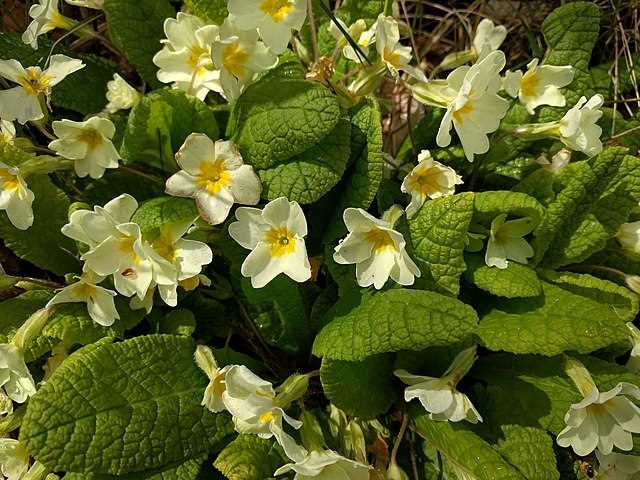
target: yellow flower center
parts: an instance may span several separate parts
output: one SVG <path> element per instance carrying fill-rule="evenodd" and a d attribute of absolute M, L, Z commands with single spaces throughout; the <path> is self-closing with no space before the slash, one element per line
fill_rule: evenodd
<path fill-rule="evenodd" d="M 440 191 L 441 188 L 437 181 L 439 173 L 437 169 L 430 168 L 428 169 L 417 172 L 409 177 L 409 190 L 419 192 L 421 196 L 425 197 L 436 192 Z"/>
<path fill-rule="evenodd" d="M 36 96 L 41 93 L 46 92 L 52 79 L 52 78 L 44 74 L 39 68 L 33 67 L 28 67 L 26 70 L 26 75 L 17 78 L 18 83 L 22 86 L 29 95 Z"/>
<path fill-rule="evenodd" d="M 289 231 L 287 227 L 281 227 L 279 228 L 273 228 L 268 231 L 265 236 L 265 240 L 269 246 L 271 251 L 271 255 L 276 257 L 286 255 L 295 252 L 296 240 L 294 234 Z"/>
<path fill-rule="evenodd" d="M 212 379 L 210 383 L 207 387 L 207 389 L 212 396 L 221 396 L 224 392 L 226 390 L 225 375 L 218 374 Z"/>
<path fill-rule="evenodd" d="M 134 245 L 136 241 L 136 238 L 132 236 L 126 236 L 121 238 L 118 244 L 118 249 L 122 252 L 131 256 L 135 264 L 140 263 L 141 259 L 134 249 Z M 130 269 L 126 269 L 125 271 L 121 272 L 121 275 L 131 277 L 135 276 L 136 272 Z"/>
<path fill-rule="evenodd" d="M 222 55 L 224 67 L 235 76 L 239 78 L 245 75 L 245 65 L 249 57 L 249 53 L 237 42 L 224 48 Z"/>
<path fill-rule="evenodd" d="M 398 69 L 402 68 L 403 63 L 401 55 L 396 51 L 392 51 L 385 47 L 383 51 L 383 58 L 387 63 L 391 64 L 394 68 Z"/>
<path fill-rule="evenodd" d="M 520 91 L 523 96 L 528 97 L 532 97 L 536 96 L 539 82 L 539 79 L 535 72 L 526 72 L 523 76 L 520 82 Z"/>
<path fill-rule="evenodd" d="M 0 190 L 5 190 L 10 191 L 18 189 L 20 185 L 17 175 L 12 174 L 8 169 L 4 168 L 0 168 Z"/>
<path fill-rule="evenodd" d="M 272 18 L 274 22 L 279 23 L 283 21 L 287 16 L 296 6 L 288 0 L 263 0 L 260 5 L 260 10 L 267 14 Z"/>
<path fill-rule="evenodd" d="M 165 236 L 160 236 L 154 243 L 153 241 L 153 246 L 157 253 L 168 261 L 173 262 L 176 257 L 176 252 L 175 245 L 170 239 Z"/>
<path fill-rule="evenodd" d="M 365 233 L 365 240 L 373 245 L 373 249 L 377 252 L 382 251 L 386 249 L 390 249 L 395 250 L 395 244 L 393 240 L 388 232 L 378 228 L 374 228 Z"/>
<path fill-rule="evenodd" d="M 272 411 L 268 411 L 260 415 L 259 419 L 261 423 L 265 424 L 276 420 L 279 416 L 280 415 L 276 412 Z"/>
<path fill-rule="evenodd" d="M 205 48 L 198 45 L 192 45 L 189 49 L 189 56 L 187 60 L 187 64 L 196 72 L 196 75 L 203 75 L 206 70 L 206 65 L 210 63 L 209 57 L 209 50 Z M 201 58 L 204 56 L 206 58 Z"/>
<path fill-rule="evenodd" d="M 102 143 L 102 135 L 96 129 L 92 128 L 87 128 L 82 130 L 82 132 L 78 135 L 77 140 L 81 142 L 86 143 L 89 149 L 92 150 L 94 149 Z"/>
<path fill-rule="evenodd" d="M 79 282 L 73 287 L 78 296 L 82 298 L 91 298 L 94 294 L 97 288 L 93 285 L 88 284 L 84 282 Z"/>
<path fill-rule="evenodd" d="M 464 123 L 464 116 L 469 114 L 474 111 L 474 106 L 472 101 L 468 100 L 461 108 L 453 112 L 453 117 L 456 122 L 460 124 Z"/>
<path fill-rule="evenodd" d="M 226 168 L 224 161 L 225 160 L 219 159 L 212 161 L 202 161 L 199 166 L 200 174 L 196 179 L 196 183 L 210 194 L 215 194 L 228 185 L 231 181 L 231 174 Z"/>

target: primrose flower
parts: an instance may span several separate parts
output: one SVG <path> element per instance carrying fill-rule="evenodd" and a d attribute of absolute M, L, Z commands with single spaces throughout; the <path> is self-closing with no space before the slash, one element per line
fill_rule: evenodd
<path fill-rule="evenodd" d="M 13 344 L 0 344 L 0 385 L 4 390 L 7 396 L 17 403 L 23 403 L 36 392 L 35 383 L 27 367 L 21 350 Z"/>
<path fill-rule="evenodd" d="M 598 480 L 632 480 L 636 473 L 640 472 L 640 457 L 636 456 L 613 453 L 606 455 L 602 454 L 598 449 L 595 453 L 598 461 L 597 476 Z"/>
<path fill-rule="evenodd" d="M 600 108 L 604 101 L 603 97 L 598 94 L 592 97 L 588 100 L 583 95 L 576 105 L 569 110 L 560 121 L 557 130 L 560 132 L 555 134 L 566 146 L 573 150 L 582 152 L 591 157 L 598 154 L 602 151 L 602 144 L 600 137 L 602 130 L 597 124 L 602 115 Z"/>
<path fill-rule="evenodd" d="M 406 403 L 417 398 L 428 413 L 431 420 L 458 422 L 464 420 L 474 424 L 478 422 L 482 422 L 482 418 L 468 397 L 456 389 L 457 384 L 468 372 L 477 358 L 475 345 L 459 353 L 443 376 L 439 378 L 411 374 L 404 370 L 397 370 L 393 373 L 410 387 L 405 388 L 404 396 Z"/>
<path fill-rule="evenodd" d="M 626 396 L 640 399 L 640 390 L 637 386 L 624 382 L 620 382 L 611 390 L 601 393 L 598 389 L 589 373 L 582 363 L 569 357 L 566 361 L 565 370 L 583 396 L 583 400 L 571 406 L 564 418 L 567 425 L 557 436 L 557 444 L 562 447 L 571 447 L 578 456 L 587 456 L 597 448 L 603 456 L 611 454 L 614 446 L 626 451 L 632 450 L 633 446 L 632 433 L 640 433 L 640 408 Z"/>
<path fill-rule="evenodd" d="M 0 119 L 0 142 L 5 142 L 13 145 L 16 134 L 16 130 L 15 127 L 11 121 Z"/>
<path fill-rule="evenodd" d="M 402 234 L 392 228 L 402 212 L 397 206 L 386 211 L 382 219 L 377 219 L 361 208 L 348 208 L 344 211 L 343 218 L 349 233 L 334 249 L 334 262 L 341 264 L 356 264 L 356 276 L 358 284 L 362 287 L 367 287 L 373 285 L 377 289 L 381 289 L 389 278 L 402 285 L 412 285 L 416 277 L 420 277 L 420 270 L 406 252 L 406 243 Z"/>
<path fill-rule="evenodd" d="M 80 209 L 75 211 L 70 215 L 68 223 L 63 226 L 61 230 L 64 235 L 74 240 L 87 245 L 91 248 L 96 247 L 114 233 L 114 230 L 117 225 L 129 222 L 139 205 L 133 196 L 127 194 L 123 194 L 107 202 L 103 207 L 95 205 L 93 211 L 85 209 Z"/>
<path fill-rule="evenodd" d="M 372 28 L 367 29 L 364 19 L 359 19 L 348 28 L 342 20 L 336 18 L 345 31 L 347 31 L 352 39 L 354 39 L 356 43 L 365 55 L 368 55 L 370 45 L 375 41 L 376 31 L 375 24 Z M 330 22 L 328 30 L 331 35 L 335 38 L 337 46 L 341 51 L 344 57 L 355 62 L 362 63 L 363 59 L 358 54 L 353 47 L 349 44 L 344 35 L 334 22 Z"/>
<path fill-rule="evenodd" d="M 624 250 L 636 254 L 640 254 L 640 221 L 635 221 L 637 222 L 624 223 L 620 226 L 616 236 L 618 242 Z"/>
<path fill-rule="evenodd" d="M 115 306 L 114 299 L 116 292 L 97 285 L 104 279 L 99 277 L 90 272 L 84 272 L 78 281 L 62 289 L 47 303 L 46 308 L 59 304 L 68 303 L 86 303 L 89 315 L 98 324 L 104 326 L 112 326 L 116 319 L 120 318 Z"/>
<path fill-rule="evenodd" d="M 310 452 L 299 461 L 287 464 L 279 468 L 273 475 L 276 476 L 293 471 L 295 473 L 294 480 L 307 480 L 310 478 L 314 478 L 318 480 L 332 480 L 336 479 L 347 480 L 369 480 L 370 466 L 346 458 L 331 450 L 325 450 L 319 451 L 315 450 Z"/>
<path fill-rule="evenodd" d="M 401 186 L 401 192 L 411 194 L 411 201 L 406 209 L 407 217 L 410 218 L 418 212 L 427 198 L 433 199 L 454 194 L 456 185 L 464 183 L 461 177 L 450 167 L 444 165 L 434 160 L 428 150 L 423 150 L 418 156 L 418 163 L 408 175 L 404 179 Z"/>
<path fill-rule="evenodd" d="M 498 50 L 505 39 L 507 34 L 507 28 L 501 25 L 496 25 L 489 19 L 484 18 L 478 25 L 472 44 L 474 53 L 478 56 L 478 60 L 482 60 L 492 52 Z"/>
<path fill-rule="evenodd" d="M 104 0 L 64 0 L 69 4 L 76 6 L 85 8 L 101 10 L 104 5 Z"/>
<path fill-rule="evenodd" d="M 9 480 L 20 480 L 24 478 L 29 468 L 29 462 L 30 458 L 26 449 L 22 446 L 18 440 L 10 438 L 0 438 L 0 470 L 2 478 Z"/>
<path fill-rule="evenodd" d="M 238 221 L 233 223 L 229 227 L 229 235 L 243 247 L 252 250 L 243 263 L 241 269 L 242 276 L 250 277 L 253 288 L 260 288 L 264 286 L 279 274 L 283 273 L 297 282 L 305 282 L 311 278 L 311 269 L 307 254 L 304 238 L 307 234 L 307 224 L 302 210 L 297 202 L 290 202 L 284 197 L 279 197 L 266 205 L 262 211 L 256 208 L 242 207 L 238 208 L 235 214 Z"/>
<path fill-rule="evenodd" d="M 404 71 L 413 77 L 421 81 L 427 80 L 423 72 L 417 68 L 409 65 L 412 58 L 412 52 L 411 47 L 403 46 L 399 43 L 400 39 L 399 29 L 397 21 L 392 17 L 385 16 L 380 13 L 376 25 L 376 48 L 383 63 L 394 78 L 398 77 L 400 71 Z"/>
<path fill-rule="evenodd" d="M 209 246 L 203 242 L 181 238 L 186 234 L 193 224 L 193 220 L 179 224 L 170 224 L 162 226 L 158 237 L 151 241 L 151 248 L 145 247 L 146 254 L 153 262 L 153 282 L 157 284 L 160 295 L 167 305 L 177 306 L 177 287 L 180 281 L 188 280 L 199 275 L 203 267 L 211 263 L 213 255 Z"/>
<path fill-rule="evenodd" d="M 0 162 L 0 210 L 5 210 L 11 223 L 18 229 L 25 230 L 29 228 L 33 223 L 34 218 L 32 206 L 35 197 L 32 191 L 28 187 L 18 167 L 10 166 L 4 163 Z"/>
<path fill-rule="evenodd" d="M 507 269 L 509 259 L 524 264 L 528 263 L 528 258 L 533 256 L 534 252 L 531 246 L 523 237 L 532 232 L 534 227 L 531 218 L 527 217 L 514 220 L 506 221 L 507 215 L 502 213 L 492 221 L 489 239 L 488 238 L 485 260 L 487 266 L 491 267 L 495 266 L 501 269 Z"/>
<path fill-rule="evenodd" d="M 300 31 L 306 18 L 307 0 L 229 0 L 227 5 L 229 13 L 233 16 L 239 28 L 246 30 L 256 29 L 264 42 L 276 55 L 285 51 L 290 40 L 292 30 Z"/>
<path fill-rule="evenodd" d="M 214 42 L 212 49 L 213 62 L 220 68 L 220 81 L 227 99 L 234 99 L 238 97 L 245 86 L 252 81 L 256 74 L 274 67 L 278 62 L 278 58 L 258 38 L 257 30 L 239 30 L 233 21 L 227 18 L 220 28 L 219 38 Z"/>
<path fill-rule="evenodd" d="M 24 68 L 16 59 L 0 60 L 0 76 L 18 84 L 18 86 L 5 90 L 0 91 L 0 118 L 11 121 L 16 120 L 21 124 L 31 121 L 42 119 L 44 115 L 41 103 L 42 98 L 49 95 L 52 87 L 61 82 L 68 75 L 85 67 L 82 61 L 59 54 L 50 56 L 49 67 L 43 71 L 40 67 L 35 66 Z"/>
<path fill-rule="evenodd" d="M 172 18 L 166 19 L 164 23 L 164 31 L 167 38 L 163 40 L 164 46 L 153 58 L 153 63 L 159 67 L 157 77 L 160 82 L 167 83 L 173 83 L 174 87 L 203 100 L 209 91 L 223 92 L 220 82 L 220 72 L 214 66 L 211 56 L 211 46 L 218 36 L 219 30 L 217 25 L 206 25 L 197 16 L 179 12 L 176 19 Z"/>
<path fill-rule="evenodd" d="M 115 126 L 109 119 L 94 116 L 85 121 L 77 122 L 65 119 L 52 122 L 53 131 L 58 138 L 49 143 L 49 148 L 62 157 L 73 160 L 76 173 L 80 178 L 88 176 L 95 179 L 102 177 L 107 169 L 118 168 L 119 155 L 111 140 L 115 133 Z"/>
<path fill-rule="evenodd" d="M 490 145 L 487 134 L 499 129 L 501 119 L 505 116 L 510 103 L 497 94 L 501 83 L 499 73 L 507 62 L 502 51 L 494 51 L 482 60 L 470 67 L 466 66 L 459 67 L 450 73 L 446 80 L 418 83 L 412 87 L 414 97 L 422 103 L 447 109 L 442 119 L 436 139 L 437 146 L 444 147 L 451 143 L 450 131 L 453 126 L 459 137 L 467 159 L 472 162 L 475 154 L 487 153 Z"/>
<path fill-rule="evenodd" d="M 260 437 L 266 439 L 274 437 L 283 448 L 289 458 L 299 458 L 304 450 L 283 430 L 283 420 L 295 429 L 299 429 L 303 424 L 286 414 L 282 408 L 277 405 L 275 392 L 271 383 L 257 376 L 246 367 L 241 365 L 233 365 L 227 371 L 225 377 L 225 390 L 222 394 L 222 399 L 225 407 L 232 416 L 236 431 L 240 433 L 256 434 Z"/>
<path fill-rule="evenodd" d="M 568 66 L 539 65 L 539 60 L 535 58 L 527 66 L 527 72 L 518 71 L 512 72 L 507 70 L 504 81 L 504 89 L 511 97 L 517 97 L 530 114 L 534 114 L 537 107 L 543 105 L 565 107 L 566 101 L 560 89 L 570 84 L 573 80 L 574 74 L 573 67 Z"/>
<path fill-rule="evenodd" d="M 571 151 L 563 148 L 553 155 L 550 162 L 546 154 L 542 154 L 536 159 L 536 163 L 542 166 L 542 168 L 554 174 L 556 174 L 563 170 L 570 162 L 571 156 Z"/>
<path fill-rule="evenodd" d="M 208 223 L 216 225 L 225 221 L 234 203 L 254 205 L 259 202 L 262 187 L 260 180 L 250 165 L 245 165 L 237 147 L 233 142 L 219 140 L 215 143 L 204 134 L 192 132 L 176 154 L 176 161 L 182 169 L 167 180 L 166 191 L 169 195 L 194 198 L 201 216 Z"/>
<path fill-rule="evenodd" d="M 22 36 L 22 41 L 30 46 L 34 49 L 38 49 L 38 42 L 37 37 L 57 28 L 68 30 L 74 27 L 76 22 L 66 17 L 59 12 L 58 5 L 58 0 L 38 0 L 38 3 L 31 6 L 29 10 L 29 16 L 33 19 Z"/>
<path fill-rule="evenodd" d="M 115 73 L 112 80 L 107 83 L 107 90 L 106 97 L 108 102 L 105 108 L 107 112 L 112 114 L 120 110 L 124 110 L 132 108 L 139 102 L 143 95 L 137 90 L 126 82 L 121 76 Z"/>
<path fill-rule="evenodd" d="M 231 364 L 220 369 L 211 349 L 203 345 L 198 345 L 195 354 L 195 360 L 200 369 L 204 371 L 210 381 L 206 388 L 202 402 L 202 406 L 204 406 L 214 413 L 223 412 L 226 408 L 223 401 L 223 395 L 226 389 L 225 377 L 231 366 Z"/>

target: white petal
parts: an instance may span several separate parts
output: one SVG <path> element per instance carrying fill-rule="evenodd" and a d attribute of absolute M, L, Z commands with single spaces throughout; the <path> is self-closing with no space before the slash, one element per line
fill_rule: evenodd
<path fill-rule="evenodd" d="M 81 60 L 76 59 L 60 54 L 55 54 L 50 57 L 49 67 L 45 70 L 45 74 L 52 77 L 52 79 L 49 84 L 50 86 L 54 86 L 62 81 L 67 76 L 85 67 L 85 66 Z"/>
<path fill-rule="evenodd" d="M 4 90 L 0 90 L 0 117 L 8 121 L 16 120 L 24 126 L 25 122 L 39 120 L 45 116 L 42 110 L 37 96 L 29 94 L 20 86 Z"/>
<path fill-rule="evenodd" d="M 88 311 L 92 319 L 97 323 L 103 326 L 109 326 L 113 324 L 116 319 L 120 318 L 114 303 L 115 292 L 97 286 L 96 289 L 92 296 L 87 303 Z"/>
<path fill-rule="evenodd" d="M 259 178 L 251 166 L 247 165 L 243 165 L 231 172 L 232 178 L 231 190 L 234 198 L 237 203 L 248 205 L 254 205 L 259 202 L 262 189 L 262 185 Z"/>
<path fill-rule="evenodd" d="M 199 189 L 194 176 L 183 170 L 181 170 L 166 180 L 166 193 L 173 196 L 184 197 L 192 197 Z"/>
<path fill-rule="evenodd" d="M 205 191 L 201 191 L 195 194 L 196 203 L 201 216 L 206 222 L 212 225 L 217 225 L 222 223 L 226 220 L 234 202 L 233 196 L 229 190 L 223 188 L 217 193 L 212 195 Z"/>
<path fill-rule="evenodd" d="M 264 220 L 260 209 L 248 207 L 240 207 L 236 210 L 235 215 L 238 220 L 230 225 L 228 231 L 230 236 L 243 247 L 249 249 L 253 249 L 263 238 L 268 225 Z"/>

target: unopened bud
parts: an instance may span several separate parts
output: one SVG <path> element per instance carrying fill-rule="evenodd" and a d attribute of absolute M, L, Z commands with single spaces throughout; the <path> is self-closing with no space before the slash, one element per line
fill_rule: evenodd
<path fill-rule="evenodd" d="M 636 275 L 625 275 L 625 282 L 628 288 L 630 289 L 635 293 L 640 295 L 640 276 Z"/>
<path fill-rule="evenodd" d="M 309 374 L 293 374 L 286 379 L 276 390 L 277 394 L 275 400 L 275 404 L 281 408 L 285 409 L 293 402 L 303 397 L 308 388 L 309 382 Z"/>
<path fill-rule="evenodd" d="M 409 476 L 406 473 L 395 461 L 391 462 L 387 471 L 387 480 L 409 480 Z"/>

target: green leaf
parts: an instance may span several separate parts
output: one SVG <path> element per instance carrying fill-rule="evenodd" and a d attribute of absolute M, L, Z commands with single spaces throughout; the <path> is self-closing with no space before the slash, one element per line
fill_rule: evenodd
<path fill-rule="evenodd" d="M 559 278 L 556 283 L 542 282 L 543 295 L 539 298 L 503 300 L 482 317 L 477 333 L 483 345 L 492 350 L 502 350 L 515 353 L 535 353 L 551 356 L 567 351 L 586 353 L 626 340 L 628 333 L 625 326 L 625 322 L 634 320 L 638 307 L 632 304 L 625 288 L 584 274 L 580 280 L 570 279 L 564 283 Z"/>
<path fill-rule="evenodd" d="M 333 359 L 356 361 L 375 354 L 403 350 L 420 350 L 433 346 L 443 346 L 463 341 L 473 333 L 477 322 L 476 313 L 471 307 L 453 298 L 432 292 L 415 290 L 397 289 L 379 293 L 369 297 L 364 297 L 361 304 L 349 311 L 338 316 L 317 335 L 312 352 L 317 356 L 326 356 Z"/>
<path fill-rule="evenodd" d="M 234 132 L 233 139 L 239 146 L 245 162 L 259 169 L 268 168 L 302 153 L 318 143 L 334 129 L 340 118 L 340 110 L 335 96 L 327 89 L 318 83 L 302 80 L 273 79 L 266 81 L 259 81 L 248 87 L 238 99 L 234 108 L 232 125 Z"/>
<path fill-rule="evenodd" d="M 553 440 L 545 431 L 537 428 L 514 425 L 504 425 L 502 429 L 503 438 L 498 441 L 497 450 L 509 463 L 517 468 L 527 480 L 559 480 L 560 475 L 556 466 L 556 459 L 553 447 Z"/>
<path fill-rule="evenodd" d="M 456 195 L 443 197 L 427 201 L 416 215 L 409 220 L 410 235 L 414 251 L 414 259 L 418 261 L 422 273 L 428 271 L 438 286 L 442 287 L 447 292 L 457 295 L 460 289 L 459 280 L 460 276 L 466 269 L 463 251 L 467 244 L 467 236 L 468 228 L 474 212 L 474 195 L 471 191 Z"/>
<path fill-rule="evenodd" d="M 69 473 L 65 474 L 64 480 L 196 480 L 200 472 L 204 458 L 195 459 L 189 460 L 176 466 L 172 466 L 168 468 L 159 470 L 152 470 L 121 475 L 95 474 Z"/>
<path fill-rule="evenodd" d="M 494 295 L 508 298 L 531 297 L 538 297 L 542 292 L 542 286 L 535 271 L 530 267 L 511 261 L 508 264 L 506 269 L 501 269 L 487 266 L 482 255 L 467 254 L 465 257 L 469 269 L 465 272 L 465 278 L 478 287 Z"/>
<path fill-rule="evenodd" d="M 298 354 L 306 351 L 311 341 L 312 334 L 308 325 L 308 316 L 303 295 L 298 284 L 284 275 L 280 275 L 263 288 L 252 288 L 249 278 L 243 278 L 241 282 L 242 289 L 252 307 L 250 313 L 256 324 L 261 330 L 267 341 L 284 349 L 290 353 Z"/>
<path fill-rule="evenodd" d="M 544 63 L 550 65 L 571 65 L 574 69 L 574 81 L 565 89 L 566 107 L 541 107 L 537 120 L 544 122 L 560 118 L 566 110 L 574 105 L 582 95 L 589 97 L 595 93 L 589 65 L 593 48 L 597 39 L 600 28 L 600 14 L 598 6 L 591 2 L 573 2 L 559 7 L 546 17 L 542 25 L 542 30 L 548 46 L 548 52 L 544 59 Z"/>
<path fill-rule="evenodd" d="M 459 423 L 441 422 L 430 420 L 427 413 L 419 407 L 411 409 L 418 434 L 425 438 L 430 446 L 435 447 L 452 466 L 467 478 L 475 480 L 525 480 L 525 477 L 489 444 L 476 434 L 472 432 L 464 422 Z"/>
<path fill-rule="evenodd" d="M 517 217 L 530 217 L 534 225 L 538 225 L 545 214 L 545 208 L 534 198 L 521 192 L 501 191 L 486 191 L 476 193 L 474 205 L 476 212 L 473 221 L 479 223 L 486 224 L 490 224 L 495 217 L 501 214 L 508 214 Z"/>
<path fill-rule="evenodd" d="M 177 308 L 165 315 L 163 317 L 159 323 L 159 329 L 160 333 L 190 336 L 194 333 L 197 323 L 194 315 L 190 310 L 183 308 Z"/>
<path fill-rule="evenodd" d="M 194 343 L 190 338 L 164 335 L 139 336 L 116 344 L 105 343 L 86 347 L 68 358 L 30 400 L 20 433 L 20 439 L 32 456 L 54 471 L 62 470 L 117 475 L 164 467 L 201 456 L 221 447 L 233 429 L 227 414 L 213 414 L 199 405 L 208 380 L 193 361 Z"/>
<path fill-rule="evenodd" d="M 34 192 L 35 199 L 32 205 L 34 214 L 34 223 L 28 230 L 20 230 L 14 227 L 3 212 L 0 216 L 0 236 L 3 240 L 6 247 L 13 251 L 17 256 L 43 269 L 48 270 L 58 275 L 79 272 L 80 264 L 74 256 L 76 249 L 74 242 L 62 234 L 60 230 L 67 221 L 67 213 L 69 206 L 69 200 L 66 195 L 51 182 L 48 176 L 41 175 L 27 178 L 28 187 Z M 4 159 L 7 146 L 0 145 L 0 159 Z"/>
<path fill-rule="evenodd" d="M 278 65 L 262 74 L 261 81 L 293 79 L 304 80 L 307 72 L 300 60 L 299 57 L 290 50 L 287 50 L 278 57 Z"/>
<path fill-rule="evenodd" d="M 185 4 L 190 11 L 197 16 L 212 23 L 219 25 L 223 22 L 228 15 L 227 6 L 227 0 L 185 0 Z"/>
<path fill-rule="evenodd" d="M 165 37 L 163 26 L 165 19 L 175 16 L 176 12 L 168 0 L 140 0 L 133 2 L 126 0 L 105 0 L 103 8 L 106 14 L 110 34 L 115 44 L 125 55 L 129 61 L 144 80 L 153 86 L 161 85 L 156 76 L 157 68 L 153 63 L 152 58 L 162 47 L 160 41 Z"/>
<path fill-rule="evenodd" d="M 538 355 L 521 355 L 497 354 L 480 359 L 475 365 L 471 375 L 475 378 L 481 380 L 487 384 L 486 404 L 478 404 L 480 412 L 487 412 L 495 427 L 512 424 L 542 428 L 556 435 L 565 427 L 564 417 L 571 404 L 579 401 L 583 398 L 570 379 L 564 374 L 562 357 L 545 358 Z M 622 366 L 591 357 L 577 357 L 588 368 L 595 382 L 602 392 L 610 390 L 619 382 L 627 382 L 640 385 L 640 377 Z"/>
<path fill-rule="evenodd" d="M 143 203 L 134 214 L 131 220 L 139 225 L 142 233 L 146 240 L 151 241 L 158 237 L 161 233 L 162 229 L 170 225 L 183 224 L 188 224 L 198 218 L 198 211 L 194 201 L 191 199 L 166 196 L 152 199 Z"/>
<path fill-rule="evenodd" d="M 214 462 L 214 466 L 230 480 L 263 480 L 272 478 L 274 472 L 285 463 L 273 439 L 263 439 L 255 435 L 240 435 L 225 447 Z"/>
<path fill-rule="evenodd" d="M 320 374 L 323 390 L 329 401 L 349 415 L 363 419 L 372 419 L 388 410 L 395 398 L 393 375 L 393 355 L 389 354 L 371 355 L 360 362 L 336 360 L 327 357 L 323 357 Z"/>
<path fill-rule="evenodd" d="M 218 139 L 219 132 L 213 109 L 194 97 L 187 96 L 184 92 L 173 89 L 161 89 L 146 95 L 133 109 L 130 113 L 121 151 L 126 163 L 142 163 L 162 169 L 169 174 L 177 170 L 174 155 L 181 146 L 188 135 L 192 133 L 203 133 L 213 140 Z"/>
<path fill-rule="evenodd" d="M 313 203 L 335 186 L 341 178 L 346 168 L 350 152 L 350 123 L 342 119 L 333 131 L 318 144 L 306 151 L 268 169 L 258 171 L 264 187 L 263 194 L 269 201 L 282 196 L 286 197 L 291 201 L 296 201 L 302 204 Z"/>
<path fill-rule="evenodd" d="M 366 98 L 361 104 L 353 108 L 351 112 L 351 157 L 343 181 L 336 189 L 336 196 L 331 195 L 331 207 L 334 213 L 328 229 L 324 234 L 324 242 L 329 243 L 340 237 L 346 230 L 342 221 L 342 216 L 345 209 L 350 207 L 367 209 L 372 203 L 379 188 L 383 176 L 382 131 L 380 106 L 374 98 Z"/>
<path fill-rule="evenodd" d="M 111 80 L 116 69 L 112 63 L 97 55 L 85 54 L 80 54 L 57 45 L 54 52 L 64 54 L 73 58 L 81 59 L 86 67 L 70 75 L 52 89 L 51 101 L 53 105 L 78 112 L 86 115 L 99 112 L 103 109 L 107 102 L 106 98 L 107 82 Z M 21 62 L 24 67 L 37 65 L 42 67 L 51 50 L 53 43 L 42 35 L 38 40 L 39 48 L 35 51 L 21 40 L 20 35 L 12 32 L 0 32 L 0 55 L 4 58 L 14 58 Z"/>
<path fill-rule="evenodd" d="M 547 206 L 547 214 L 542 222 L 534 232 L 535 238 L 533 244 L 536 255 L 536 260 L 546 267 L 555 268 L 574 263 L 579 263 L 606 246 L 608 240 L 614 237 L 620 225 L 628 219 L 630 210 L 640 201 L 640 160 L 627 156 L 625 148 L 610 148 L 588 161 L 578 162 L 567 167 L 558 181 L 564 184 L 554 200 Z"/>

